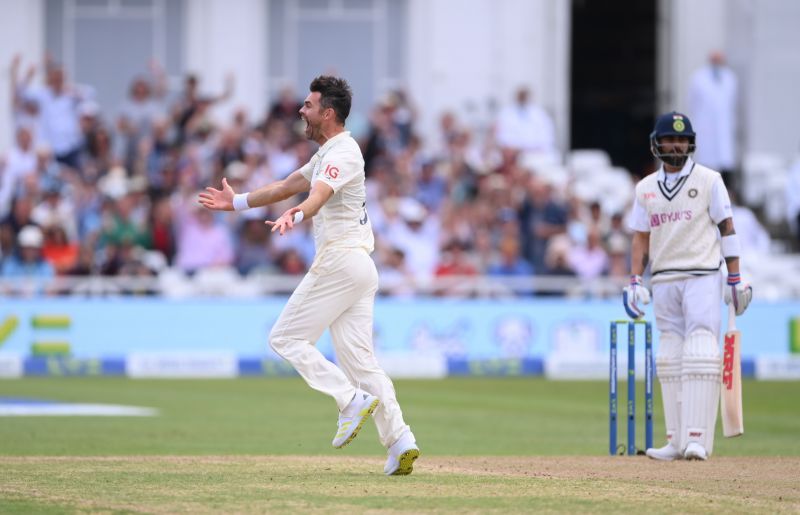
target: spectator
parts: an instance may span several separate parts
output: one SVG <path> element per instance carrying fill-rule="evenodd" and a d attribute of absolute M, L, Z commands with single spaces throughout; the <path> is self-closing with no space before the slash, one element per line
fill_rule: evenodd
<path fill-rule="evenodd" d="M 126 139 L 126 150 L 125 155 L 130 158 L 134 156 L 138 145 L 141 139 L 150 136 L 154 123 L 165 114 L 163 99 L 166 92 L 166 84 L 167 78 L 163 69 L 156 61 L 152 61 L 150 65 L 151 76 L 138 76 L 133 79 L 129 88 L 128 97 L 121 107 L 117 120 L 117 128 L 121 136 Z M 126 163 L 130 168 L 130 163 Z"/>
<path fill-rule="evenodd" d="M 280 254 L 277 260 L 277 263 L 280 273 L 288 275 L 300 275 L 304 274 L 307 268 L 307 265 L 298 251 L 293 248 L 288 248 Z"/>
<path fill-rule="evenodd" d="M 532 95 L 529 89 L 525 87 L 521 87 L 517 90 L 514 103 L 501 110 L 496 123 L 496 140 L 498 145 L 518 151 L 532 152 L 549 156 L 558 156 L 558 151 L 556 146 L 555 127 L 551 117 L 544 109 L 532 101 Z"/>
<path fill-rule="evenodd" d="M 16 194 L 20 184 L 26 176 L 37 174 L 37 156 L 34 150 L 32 134 L 29 128 L 22 126 L 17 128 L 14 144 L 4 157 L 4 164 L 0 164 L 0 220 L 8 215 L 12 201 Z"/>
<path fill-rule="evenodd" d="M 378 264 L 378 268 L 380 281 L 380 288 L 379 292 L 384 295 L 394 297 L 409 298 L 414 296 L 415 290 L 415 278 L 413 272 L 408 268 L 403 251 L 393 247 L 390 247 L 382 252 L 383 257 Z"/>
<path fill-rule="evenodd" d="M 155 200 L 150 213 L 149 230 L 149 234 L 150 248 L 161 253 L 170 265 L 173 261 L 177 246 L 175 236 L 173 212 L 169 197 L 162 197 Z"/>
<path fill-rule="evenodd" d="M 175 103 L 172 109 L 173 118 L 176 125 L 178 143 L 183 143 L 195 132 L 204 130 L 207 125 L 205 118 L 208 109 L 214 104 L 228 99 L 232 96 L 235 85 L 234 77 L 230 75 L 226 76 L 224 92 L 218 96 L 201 96 L 199 89 L 199 80 L 196 75 L 190 74 L 185 78 L 183 91 Z"/>
<path fill-rule="evenodd" d="M 83 141 L 79 124 L 79 107 L 82 101 L 91 99 L 91 93 L 88 87 L 68 84 L 66 80 L 66 73 L 60 65 L 48 60 L 45 67 L 46 81 L 46 87 L 39 89 L 29 88 L 24 94 L 29 95 L 37 101 L 41 115 L 42 139 L 53 151 L 57 161 L 76 170 L 80 168 L 79 153 Z"/>
<path fill-rule="evenodd" d="M 276 122 L 285 127 L 289 128 L 295 123 L 299 121 L 299 112 L 302 107 L 302 103 L 298 98 L 293 88 L 289 86 L 284 86 L 280 91 L 278 98 L 271 104 L 266 122 L 269 125 Z"/>
<path fill-rule="evenodd" d="M 697 163 L 719 171 L 730 191 L 736 165 L 737 151 L 736 141 L 738 96 L 738 80 L 735 74 L 726 64 L 724 54 L 719 51 L 713 51 L 709 56 L 707 64 L 699 69 L 692 75 L 689 90 L 689 116 L 693 123 L 696 135 L 696 148 L 694 159 Z"/>
<path fill-rule="evenodd" d="M 188 212 L 181 221 L 181 229 L 178 235 L 175 265 L 188 273 L 193 273 L 202 268 L 209 267 L 232 266 L 234 262 L 232 237 L 227 226 L 216 220 L 214 213 L 203 208 L 198 204 L 190 208 Z"/>
<path fill-rule="evenodd" d="M 70 242 L 77 242 L 78 236 L 77 219 L 74 206 L 70 199 L 62 194 L 63 185 L 57 182 L 51 181 L 45 185 L 42 191 L 42 201 L 32 209 L 31 218 L 38 226 L 45 228 L 55 225 L 60 226 L 65 232 L 66 239 Z"/>
<path fill-rule="evenodd" d="M 437 265 L 435 271 L 435 276 L 439 277 L 454 276 L 458 277 L 469 276 L 474 276 L 479 273 L 473 264 L 468 261 L 466 253 L 468 247 L 464 242 L 454 239 L 446 244 L 441 255 L 441 259 Z"/>
<path fill-rule="evenodd" d="M 31 215 L 33 208 L 33 197 L 26 195 L 22 195 L 15 198 L 12 203 L 11 211 L 0 223 L 0 248 L 4 253 L 8 253 L 15 248 L 18 235 L 22 228 L 29 225 L 36 225 L 32 220 Z"/>
<path fill-rule="evenodd" d="M 599 232 L 597 228 L 590 228 L 587 233 L 585 241 L 572 245 L 567 256 L 567 262 L 576 275 L 582 279 L 594 279 L 600 277 L 607 271 L 608 265 L 608 256 L 605 250 L 601 244 L 601 240 Z"/>
<path fill-rule="evenodd" d="M 406 197 L 401 200 L 398 206 L 398 212 L 400 219 L 393 222 L 388 226 L 385 236 L 389 244 L 404 253 L 408 265 L 418 279 L 424 280 L 432 277 L 439 259 L 438 250 L 439 233 L 438 220 L 435 215 L 429 215 L 421 204 L 412 198 Z"/>
<path fill-rule="evenodd" d="M 534 269 L 529 262 L 521 256 L 519 240 L 515 237 L 511 235 L 505 235 L 501 240 L 499 246 L 499 254 L 497 260 L 489 266 L 487 273 L 494 276 L 530 276 L 534 274 Z"/>
<path fill-rule="evenodd" d="M 66 275 L 76 268 L 78 262 L 79 252 L 79 245 L 74 241 L 70 241 L 63 226 L 58 223 L 45 227 L 44 236 L 44 243 L 42 247 L 42 255 L 45 260 L 51 264 L 57 275 L 61 276 Z"/>
<path fill-rule="evenodd" d="M 48 279 L 54 277 L 54 270 L 51 264 L 42 257 L 42 248 L 44 241 L 44 237 L 40 228 L 34 225 L 27 225 L 20 230 L 17 240 L 17 251 L 3 260 L 1 276 L 11 278 Z"/>
<path fill-rule="evenodd" d="M 246 218 L 240 228 L 236 251 L 235 265 L 240 274 L 247 274 L 255 270 L 260 271 L 275 271 L 270 252 L 269 242 L 271 233 L 265 227 L 262 219 L 258 218 Z"/>
<path fill-rule="evenodd" d="M 554 198 L 552 187 L 534 176 L 531 176 L 528 181 L 528 185 L 523 202 L 519 211 L 520 226 L 523 255 L 533 266 L 535 270 L 545 270 L 545 252 L 551 237 L 566 232 L 567 212 L 565 207 Z"/>

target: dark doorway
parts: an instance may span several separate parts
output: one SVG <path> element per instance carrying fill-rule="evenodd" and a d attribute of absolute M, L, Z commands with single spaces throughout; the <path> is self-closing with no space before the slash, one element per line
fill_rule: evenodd
<path fill-rule="evenodd" d="M 626 167 L 634 175 L 641 176 L 653 170 L 654 164 L 650 153 L 648 136 L 653 124 L 656 105 L 656 32 L 657 0 L 572 0 L 571 145 L 573 149 L 598 148 L 608 151 L 614 165 Z"/>

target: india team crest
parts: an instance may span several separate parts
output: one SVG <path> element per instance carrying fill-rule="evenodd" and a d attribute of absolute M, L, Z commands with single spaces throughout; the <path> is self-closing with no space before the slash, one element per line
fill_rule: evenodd
<path fill-rule="evenodd" d="M 683 132 L 685 129 L 685 123 L 680 119 L 675 119 L 673 123 L 673 129 L 677 132 Z"/>

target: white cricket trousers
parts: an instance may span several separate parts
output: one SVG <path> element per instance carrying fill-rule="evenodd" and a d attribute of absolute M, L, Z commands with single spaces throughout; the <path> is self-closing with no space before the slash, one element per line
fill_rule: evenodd
<path fill-rule="evenodd" d="M 374 298 L 378 288 L 378 275 L 374 262 L 364 249 L 328 248 L 316 257 L 311 268 L 291 296 L 270 333 L 269 342 L 273 350 L 293 366 L 310 387 L 334 398 L 340 411 L 347 406 L 355 394 L 356 387 L 378 397 L 380 403 L 373 416 L 381 444 L 388 448 L 410 429 L 404 422 L 392 381 L 379 365 L 374 353 L 372 338 Z M 314 344 L 329 327 L 338 366 L 326 359 Z"/>

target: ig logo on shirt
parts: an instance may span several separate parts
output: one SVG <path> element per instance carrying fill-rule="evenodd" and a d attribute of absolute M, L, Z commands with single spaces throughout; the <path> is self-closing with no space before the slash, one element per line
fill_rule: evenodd
<path fill-rule="evenodd" d="M 329 164 L 325 169 L 323 172 L 323 175 L 330 180 L 334 180 L 338 178 L 339 173 L 339 169 L 338 168 L 334 166 Z"/>

